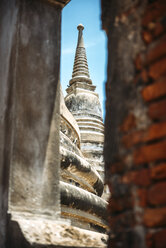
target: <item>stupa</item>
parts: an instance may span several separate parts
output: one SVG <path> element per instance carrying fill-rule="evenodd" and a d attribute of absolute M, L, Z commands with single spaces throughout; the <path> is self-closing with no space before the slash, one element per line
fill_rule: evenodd
<path fill-rule="evenodd" d="M 80 144 L 82 153 L 89 163 L 103 176 L 103 153 L 104 131 L 104 127 L 103 123 L 101 106 L 98 95 L 95 91 L 96 86 L 92 84 L 90 77 L 87 60 L 83 37 L 83 32 L 84 26 L 80 23 L 77 28 L 78 30 L 78 40 L 76 50 L 74 63 L 72 77 L 69 82 L 69 86 L 66 90 L 67 94 L 65 98 L 65 103 L 67 107 L 74 117 L 77 122 L 80 132 L 80 136 L 81 142 Z"/>
<path fill-rule="evenodd" d="M 61 193 L 61 214 L 62 218 L 70 219 L 73 226 L 76 226 L 88 230 L 100 232 L 106 232 L 107 226 L 107 203 L 103 194 L 105 195 L 103 175 L 103 155 L 104 127 L 102 117 L 101 107 L 98 94 L 95 91 L 95 87 L 90 78 L 86 55 L 83 38 L 83 31 L 84 27 L 81 23 L 78 27 L 78 39 L 72 76 L 72 78 L 69 82 L 69 85 L 65 99 L 64 98 L 61 89 L 60 121 L 61 119 L 60 142 L 61 166 L 61 181 L 60 185 Z"/>

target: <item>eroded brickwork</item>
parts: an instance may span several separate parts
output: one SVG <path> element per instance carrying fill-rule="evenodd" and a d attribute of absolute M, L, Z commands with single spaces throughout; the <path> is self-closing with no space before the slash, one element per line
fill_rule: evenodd
<path fill-rule="evenodd" d="M 106 116 L 105 157 L 106 171 L 106 179 L 109 185 L 112 195 L 109 205 L 109 219 L 111 230 L 111 235 L 109 247 L 132 247 L 130 248 L 139 247 L 157 248 L 166 247 L 166 37 L 165 33 L 166 25 L 166 3 L 164 0 L 144 1 L 132 1 L 128 0 L 122 1 L 113 1 L 102 0 L 102 23 L 108 37 L 108 74 L 106 86 L 106 92 L 107 96 L 106 107 L 107 111 Z"/>

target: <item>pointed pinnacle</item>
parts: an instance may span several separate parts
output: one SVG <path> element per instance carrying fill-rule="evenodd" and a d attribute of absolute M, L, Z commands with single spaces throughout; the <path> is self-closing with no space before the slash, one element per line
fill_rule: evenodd
<path fill-rule="evenodd" d="M 84 27 L 82 24 L 80 24 L 77 26 L 78 32 L 79 30 L 78 37 L 77 47 L 84 47 L 83 35 L 83 31 Z"/>
<path fill-rule="evenodd" d="M 85 27 L 81 24 L 80 23 L 77 27 L 78 30 L 83 30 L 84 28 Z"/>
<path fill-rule="evenodd" d="M 88 66 L 86 55 L 86 51 L 84 45 L 83 36 L 83 32 L 84 26 L 81 24 L 80 23 L 77 27 L 78 31 L 78 39 L 75 56 L 74 64 L 73 69 L 72 78 L 70 81 L 70 85 L 74 82 L 78 81 L 78 79 L 88 83 L 91 84 L 92 84 L 92 82 L 90 78 Z"/>

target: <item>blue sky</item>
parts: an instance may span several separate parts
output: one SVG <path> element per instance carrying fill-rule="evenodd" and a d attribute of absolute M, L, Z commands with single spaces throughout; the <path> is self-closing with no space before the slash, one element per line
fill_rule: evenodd
<path fill-rule="evenodd" d="M 97 86 L 96 91 L 99 95 L 100 101 L 103 109 L 105 98 L 105 92 L 104 85 L 106 78 L 106 37 L 105 32 L 101 30 L 100 11 L 100 0 L 73 0 L 63 9 L 62 16 L 62 25 L 61 62 L 61 82 L 64 94 L 66 95 L 65 89 L 66 89 L 72 74 L 75 52 L 76 47 L 77 43 L 77 38 L 78 34 L 77 27 L 80 23 L 84 25 L 83 35 L 84 37 L 84 41 L 90 74 L 93 84 Z M 105 114 L 103 112 L 103 117 Z"/>

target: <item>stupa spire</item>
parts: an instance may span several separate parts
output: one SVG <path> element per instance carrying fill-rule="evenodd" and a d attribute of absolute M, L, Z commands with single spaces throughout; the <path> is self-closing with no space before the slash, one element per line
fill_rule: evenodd
<path fill-rule="evenodd" d="M 78 31 L 78 38 L 76 50 L 74 64 L 73 69 L 72 78 L 69 83 L 70 83 L 70 85 L 79 80 L 79 81 L 83 81 L 87 83 L 92 84 L 92 82 L 90 78 L 88 66 L 87 60 L 85 46 L 84 48 L 83 32 L 84 26 L 81 24 L 80 23 L 77 27 Z"/>
<path fill-rule="evenodd" d="M 81 24 L 80 23 L 77 27 L 77 28 L 79 32 L 78 33 L 78 37 L 77 48 L 80 47 L 84 48 L 83 34 L 84 26 Z"/>

